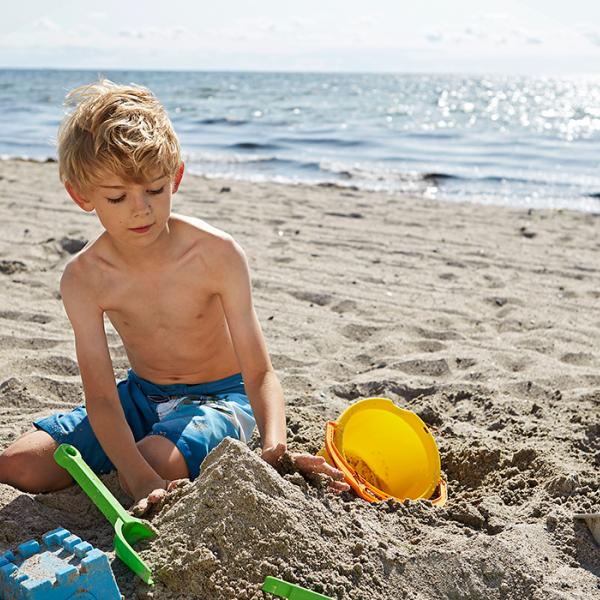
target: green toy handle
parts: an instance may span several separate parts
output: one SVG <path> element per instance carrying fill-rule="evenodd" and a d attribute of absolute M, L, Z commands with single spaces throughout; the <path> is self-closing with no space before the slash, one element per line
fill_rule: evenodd
<path fill-rule="evenodd" d="M 283 598 L 287 598 L 289 600 L 333 600 L 333 599 L 316 592 L 311 591 L 307 589 L 274 577 L 267 576 L 263 583 L 262 590 Z"/>
<path fill-rule="evenodd" d="M 74 446 L 67 444 L 61 444 L 54 453 L 54 458 L 58 465 L 66 469 L 73 478 L 81 487 L 93 502 L 109 521 L 113 528 L 118 518 L 125 523 L 132 519 L 108 489 L 85 462 L 80 453 Z"/>

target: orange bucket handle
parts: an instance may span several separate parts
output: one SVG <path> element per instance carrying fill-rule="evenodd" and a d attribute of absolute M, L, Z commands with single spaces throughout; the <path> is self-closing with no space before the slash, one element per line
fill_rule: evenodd
<path fill-rule="evenodd" d="M 367 481 L 351 467 L 336 447 L 334 441 L 335 430 L 337 426 L 336 421 L 327 421 L 325 431 L 325 449 L 337 468 L 343 472 L 347 483 L 351 486 L 360 497 L 372 503 L 383 501 L 395 497 L 379 489 Z M 441 507 L 447 502 L 447 483 L 441 478 L 436 490 L 436 497 L 430 501 L 435 506 Z M 403 501 L 404 499 L 397 498 L 397 500 Z"/>

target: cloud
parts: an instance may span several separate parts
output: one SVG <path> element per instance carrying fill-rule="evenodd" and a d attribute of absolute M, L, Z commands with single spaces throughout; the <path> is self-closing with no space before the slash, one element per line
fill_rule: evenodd
<path fill-rule="evenodd" d="M 514 40 L 522 42 L 526 44 L 543 44 L 544 42 L 543 37 L 539 33 L 521 28 L 516 28 L 509 31 Z"/>
<path fill-rule="evenodd" d="M 489 13 L 481 14 L 477 15 L 477 18 L 484 21 L 504 22 L 509 20 L 509 16 L 505 13 L 493 12 L 495 13 Z"/>
<path fill-rule="evenodd" d="M 146 33 L 144 31 L 137 29 L 122 29 L 117 32 L 117 35 L 121 37 L 133 39 L 142 39 L 146 37 Z"/>
<path fill-rule="evenodd" d="M 437 43 L 442 41 L 444 36 L 443 35 L 439 30 L 429 30 L 424 33 L 424 36 L 427 41 L 433 43 Z"/>
<path fill-rule="evenodd" d="M 32 28 L 37 30 L 48 31 L 53 32 L 58 31 L 62 28 L 54 22 L 54 21 L 47 17 L 41 17 L 32 23 Z"/>
<path fill-rule="evenodd" d="M 431 44 L 442 44 L 450 50 L 453 46 L 467 46 L 481 48 L 486 45 L 490 47 L 499 46 L 510 46 L 539 45 L 544 44 L 544 35 L 540 32 L 514 26 L 506 15 L 493 14 L 475 16 L 475 21 L 487 21 L 487 24 L 480 25 L 472 23 L 439 29 L 428 29 L 423 34 L 426 41 Z"/>
<path fill-rule="evenodd" d="M 586 25 L 581 25 L 576 28 L 582 36 L 590 42 L 596 46 L 600 46 L 600 29 L 592 29 Z"/>

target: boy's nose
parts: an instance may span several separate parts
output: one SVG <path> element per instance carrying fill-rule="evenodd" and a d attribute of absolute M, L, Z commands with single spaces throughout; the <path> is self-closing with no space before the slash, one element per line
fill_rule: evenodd
<path fill-rule="evenodd" d="M 135 214 L 140 213 L 145 214 L 150 212 L 151 206 L 151 199 L 144 193 L 134 196 L 134 204 L 133 206 Z"/>

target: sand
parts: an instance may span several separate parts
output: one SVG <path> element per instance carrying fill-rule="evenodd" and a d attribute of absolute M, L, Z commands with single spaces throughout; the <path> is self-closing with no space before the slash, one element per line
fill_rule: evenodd
<path fill-rule="evenodd" d="M 315 452 L 322 446 L 324 424 L 359 397 L 384 396 L 420 415 L 435 435 L 449 489 L 449 503 L 441 510 L 426 502 L 368 504 L 349 493 L 337 496 L 294 473 L 281 475 L 258 458 L 256 438 L 249 447 L 227 439 L 208 457 L 200 478 L 175 493 L 151 519 L 161 536 L 139 548 L 156 573 L 157 585 L 150 590 L 114 559 L 113 567 L 124 598 L 232 600 L 272 598 L 259 590 L 265 575 L 281 577 L 337 599 L 588 599 L 600 596 L 600 551 L 584 524 L 573 519 L 573 512 L 600 511 L 600 266 L 600 215 L 561 211 L 534 211 L 431 201 L 331 187 L 291 186 L 212 180 L 186 175 L 173 210 L 199 217 L 231 233 L 247 251 L 252 272 L 255 305 L 288 403 L 288 435 L 291 449 Z M 72 335 L 57 286 L 64 263 L 101 229 L 95 217 L 77 209 L 58 182 L 56 165 L 4 160 L 0 164 L 0 449 L 29 428 L 31 419 L 78 404 L 83 399 Z M 112 555 L 111 528 L 76 487 L 52 494 L 29 495 L 0 484 L 0 552 L 61 525 Z M 117 379 L 124 376 L 128 365 L 120 339 L 107 320 L 107 335 Z M 125 504 L 113 474 L 103 479 Z"/>

